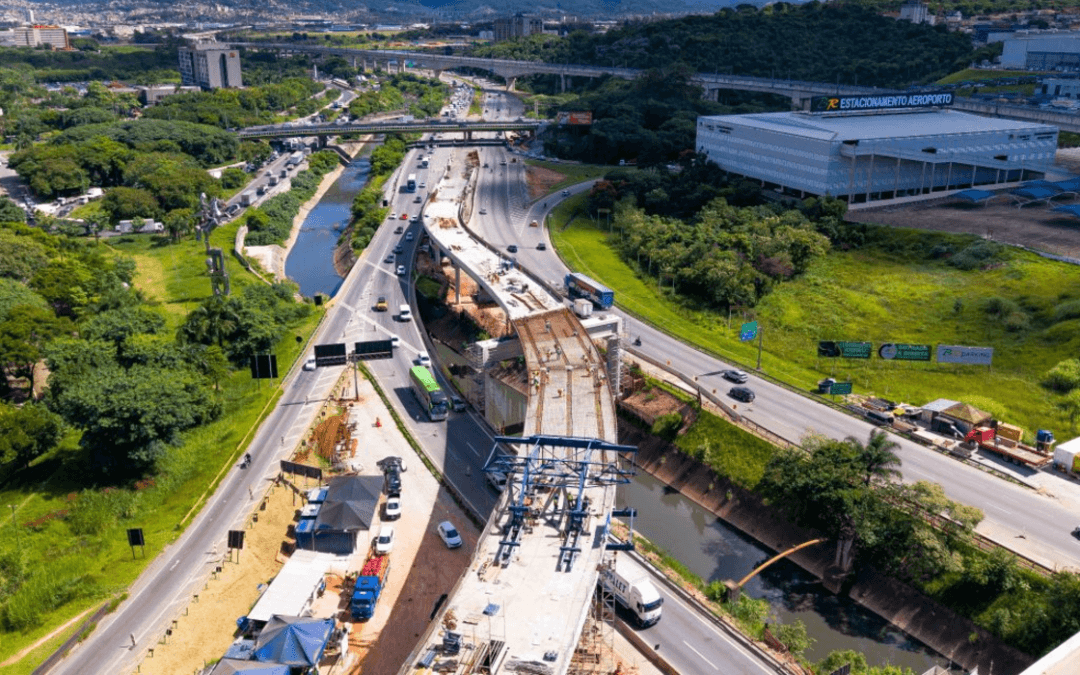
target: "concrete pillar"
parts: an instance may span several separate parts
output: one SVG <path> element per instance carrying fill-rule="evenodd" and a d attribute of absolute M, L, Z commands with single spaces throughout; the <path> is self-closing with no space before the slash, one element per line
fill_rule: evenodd
<path fill-rule="evenodd" d="M 459 266 L 455 265 L 455 305 L 460 306 L 461 302 L 460 294 L 461 270 Z"/>
<path fill-rule="evenodd" d="M 560 92 L 565 94 L 567 87 L 567 78 L 565 74 L 560 74 Z"/>
<path fill-rule="evenodd" d="M 516 77 L 511 77 L 507 79 L 507 85 L 506 90 L 509 91 L 513 90 L 514 87 L 516 83 Z"/>

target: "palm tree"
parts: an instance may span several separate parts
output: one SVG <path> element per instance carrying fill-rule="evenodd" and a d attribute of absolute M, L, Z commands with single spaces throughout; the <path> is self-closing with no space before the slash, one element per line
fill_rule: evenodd
<path fill-rule="evenodd" d="M 890 440 L 886 432 L 878 430 L 872 430 L 869 436 L 868 442 L 864 445 L 852 435 L 844 440 L 854 449 L 854 460 L 860 471 L 864 473 L 864 484 L 868 486 L 875 477 L 886 482 L 901 478 L 901 473 L 898 469 L 901 465 L 901 461 L 896 452 L 900 447 L 898 443 Z"/>

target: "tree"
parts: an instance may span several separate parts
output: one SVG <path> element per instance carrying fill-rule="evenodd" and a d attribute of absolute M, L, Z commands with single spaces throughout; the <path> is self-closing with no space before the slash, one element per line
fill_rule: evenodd
<path fill-rule="evenodd" d="M 166 446 L 178 443 L 180 432 L 213 420 L 221 413 L 221 406 L 211 396 L 199 377 L 190 370 L 163 369 L 155 366 L 136 365 L 126 370 L 117 365 L 99 367 L 91 378 L 79 378 L 69 383 L 56 399 L 56 408 L 66 421 L 84 431 L 81 443 L 92 451 L 106 471 L 139 472 L 147 468 L 164 453 Z"/>
<path fill-rule="evenodd" d="M 37 306 L 19 305 L 10 309 L 6 317 L 0 324 L 0 362 L 5 370 L 10 370 L 17 376 L 26 376 L 32 393 L 35 384 L 34 375 L 35 364 L 43 358 L 43 346 L 51 339 L 71 330 L 71 323 L 65 319 L 56 317 L 51 311 Z"/>
<path fill-rule="evenodd" d="M 163 220 L 164 227 L 174 241 L 178 241 L 184 236 L 193 231 L 195 222 L 195 217 L 192 209 L 175 209 L 167 213 Z"/>
<path fill-rule="evenodd" d="M 890 483 L 894 479 L 899 479 L 902 475 L 897 468 L 901 465 L 901 461 L 895 452 L 900 448 L 899 444 L 890 440 L 886 432 L 878 430 L 871 430 L 868 442 L 865 446 L 852 436 L 847 437 L 846 442 L 850 444 L 855 453 L 854 460 L 862 474 L 864 484 L 868 486 L 874 478 Z"/>
<path fill-rule="evenodd" d="M 20 407 L 0 403 L 0 464 L 14 464 L 21 467 L 27 466 L 36 458 L 47 452 L 57 445 L 63 433 L 63 422 L 61 417 L 50 411 L 44 405 L 31 403 Z"/>
<path fill-rule="evenodd" d="M 13 222 L 23 223 L 27 220 L 25 211 L 9 198 L 5 196 L 0 196 L 0 223 Z"/>

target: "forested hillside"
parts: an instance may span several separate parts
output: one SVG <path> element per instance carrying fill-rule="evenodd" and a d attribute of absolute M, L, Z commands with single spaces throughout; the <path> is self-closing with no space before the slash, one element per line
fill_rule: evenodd
<path fill-rule="evenodd" d="M 799 6 L 780 3 L 757 9 L 747 5 L 707 16 L 695 15 L 671 20 L 632 24 L 598 36 L 576 33 L 564 39 L 545 35 L 478 48 L 477 55 L 565 63 L 582 63 L 639 68 L 663 68 L 679 62 L 699 71 L 897 87 L 934 80 L 967 65 L 972 49 L 968 36 L 937 27 L 900 22 L 861 5 L 811 3 Z"/>

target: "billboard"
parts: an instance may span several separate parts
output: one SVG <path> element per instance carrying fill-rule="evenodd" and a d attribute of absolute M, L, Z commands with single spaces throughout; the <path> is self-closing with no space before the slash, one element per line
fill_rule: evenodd
<path fill-rule="evenodd" d="M 811 112 L 851 112 L 908 108 L 923 108 L 949 106 L 953 104 L 953 92 L 928 92 L 922 93 L 858 96 L 821 96 L 811 99 Z"/>
<path fill-rule="evenodd" d="M 338 365 L 344 365 L 347 361 L 346 353 L 347 349 L 344 343 L 315 345 L 314 352 L 317 367 L 322 367 Z"/>
<path fill-rule="evenodd" d="M 848 395 L 852 393 L 852 382 L 835 382 L 831 385 L 829 393 L 833 395 Z"/>
<path fill-rule="evenodd" d="M 872 343 L 868 342 L 824 341 L 819 341 L 818 346 L 818 356 L 832 358 L 840 357 L 845 358 L 854 358 L 869 359 L 872 351 Z"/>
<path fill-rule="evenodd" d="M 883 359 L 902 361 L 931 361 L 931 345 L 925 345 L 906 344 L 898 343 L 884 343 L 879 347 L 878 352 L 879 356 Z"/>
<path fill-rule="evenodd" d="M 973 365 L 992 365 L 993 347 L 974 347 L 947 345 L 937 345 L 937 362 L 942 363 L 955 363 Z"/>
<path fill-rule="evenodd" d="M 250 360 L 250 366 L 252 378 L 257 379 L 274 379 L 278 377 L 276 355 L 253 355 Z"/>
<path fill-rule="evenodd" d="M 743 342 L 753 340 L 758 334 L 758 321 L 743 323 L 740 329 L 740 335 L 739 339 Z"/>
<path fill-rule="evenodd" d="M 556 119 L 558 124 L 563 125 L 592 125 L 592 111 L 580 111 L 578 112 L 558 112 Z"/>

